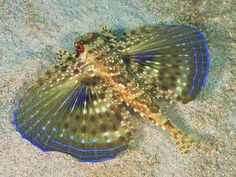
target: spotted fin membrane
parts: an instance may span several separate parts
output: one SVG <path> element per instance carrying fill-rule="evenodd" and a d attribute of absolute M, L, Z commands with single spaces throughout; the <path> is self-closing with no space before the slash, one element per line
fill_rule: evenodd
<path fill-rule="evenodd" d="M 89 161 L 94 162 L 112 158 L 125 149 L 129 141 L 131 135 L 127 120 L 129 114 L 122 105 L 122 103 L 117 96 L 117 94 L 112 92 L 99 77 L 85 78 L 80 78 L 80 72 L 74 64 L 69 63 L 70 66 L 66 65 L 57 66 L 53 67 L 47 72 L 38 81 L 29 91 L 24 99 L 19 101 L 19 105 L 18 109 L 15 113 L 14 123 L 22 136 L 44 151 L 60 151 L 71 155 L 77 158 L 81 161 Z M 65 74 L 69 70 L 74 72 Z"/>
<path fill-rule="evenodd" d="M 199 145 L 194 139 L 174 127 L 162 112 L 156 104 L 159 97 L 165 97 L 172 101 L 180 101 L 186 103 L 196 98 L 205 83 L 209 67 L 209 60 L 206 41 L 201 32 L 192 27 L 170 25 L 172 26 L 162 26 L 142 28 L 126 32 L 121 40 L 117 40 L 115 35 L 108 29 L 103 29 L 102 34 L 96 33 L 88 33 L 75 40 L 76 54 L 71 54 L 63 50 L 59 52 L 60 63 L 52 67 L 38 79 L 18 105 L 18 109 L 14 114 L 14 123 L 17 129 L 23 137 L 44 151 L 59 151 L 70 155 L 82 161 L 96 162 L 116 157 L 121 152 L 126 150 L 132 138 L 133 129 L 130 123 L 131 119 L 130 109 L 149 119 L 155 124 L 169 132 L 173 139 L 180 148 L 186 152 Z"/>
<path fill-rule="evenodd" d="M 206 40 L 201 32 L 192 26 L 176 25 L 163 25 L 165 26 L 151 27 L 146 27 L 126 32 L 125 33 L 122 40 L 117 44 L 128 72 L 145 92 L 147 94 L 151 95 L 151 101 L 144 103 L 151 109 L 157 109 L 156 103 L 161 96 L 168 100 L 173 101 L 181 101 L 182 103 L 186 103 L 195 99 L 200 92 L 206 81 L 206 78 L 209 71 L 209 66 L 210 62 L 207 47 Z M 186 134 L 175 128 L 170 121 L 165 116 L 159 109 L 157 116 L 152 116 L 152 111 L 147 116 L 152 122 L 161 127 L 168 132 L 184 154 L 193 149 L 204 149 L 205 147 L 201 147 L 201 143 L 195 140 Z"/>
<path fill-rule="evenodd" d="M 171 100 L 177 100 L 186 103 L 196 98 L 205 83 L 209 68 L 209 61 L 208 52 L 205 39 L 202 33 L 193 27 L 178 25 L 170 25 L 168 26 L 152 27 L 142 28 L 127 32 L 124 36 L 124 40 L 119 43 L 119 44 L 123 58 L 131 75 L 147 90 L 153 95 L 158 96 L 163 96 L 167 97 Z"/>

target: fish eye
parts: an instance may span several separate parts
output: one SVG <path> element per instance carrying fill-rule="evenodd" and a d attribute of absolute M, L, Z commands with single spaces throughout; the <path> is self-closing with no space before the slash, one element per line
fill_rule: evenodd
<path fill-rule="evenodd" d="M 82 53 L 84 50 L 84 45 L 80 42 L 76 42 L 74 45 L 76 51 L 80 53 Z"/>

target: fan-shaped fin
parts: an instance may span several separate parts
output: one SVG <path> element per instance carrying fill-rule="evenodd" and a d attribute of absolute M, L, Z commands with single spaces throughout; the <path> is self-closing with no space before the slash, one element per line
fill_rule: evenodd
<path fill-rule="evenodd" d="M 155 95 L 168 97 L 171 100 L 180 100 L 185 103 L 195 98 L 199 93 L 202 87 L 205 83 L 209 67 L 209 60 L 207 47 L 205 38 L 201 32 L 192 27 L 172 25 L 170 26 L 163 26 L 142 28 L 125 33 L 123 39 L 119 44 L 119 49 L 123 56 L 124 61 L 130 74 L 148 91 Z"/>
<path fill-rule="evenodd" d="M 39 148 L 46 151 L 60 151 L 71 155 L 82 161 L 99 161 L 115 157 L 119 153 L 125 150 L 131 138 L 130 126 L 128 124 L 129 113 L 125 108 L 117 95 L 106 85 L 105 81 L 98 77 L 84 77 L 80 76 L 80 71 L 75 67 L 79 64 L 74 57 L 67 59 L 64 63 L 59 66 L 53 67 L 40 78 L 28 92 L 23 100 L 19 101 L 19 106 L 17 111 L 15 112 L 14 123 L 21 135 Z"/>

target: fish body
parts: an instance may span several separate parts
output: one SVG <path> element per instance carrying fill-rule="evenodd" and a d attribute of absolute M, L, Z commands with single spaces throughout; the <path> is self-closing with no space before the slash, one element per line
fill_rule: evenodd
<path fill-rule="evenodd" d="M 127 148 L 132 138 L 133 131 L 131 109 L 169 132 L 176 144 L 185 152 L 198 145 L 197 141 L 175 128 L 162 112 L 157 105 L 158 98 L 163 97 L 171 101 L 180 101 L 186 103 L 196 98 L 205 83 L 209 68 L 209 59 L 205 38 L 201 32 L 192 27 L 179 25 L 138 28 L 132 31 L 124 32 L 122 40 L 117 40 L 116 36 L 106 28 L 100 33 L 87 33 L 77 38 L 74 43 L 75 53 L 70 53 L 64 50 L 60 50 L 58 55 L 60 60 L 58 64 L 49 68 L 47 72 L 43 73 L 26 94 L 24 98 L 19 101 L 18 109 L 14 114 L 14 124 L 23 137 L 44 151 L 58 151 L 69 154 L 81 161 L 95 162 L 112 158 Z"/>

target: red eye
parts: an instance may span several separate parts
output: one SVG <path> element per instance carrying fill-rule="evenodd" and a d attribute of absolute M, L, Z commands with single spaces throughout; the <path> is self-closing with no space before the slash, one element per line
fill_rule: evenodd
<path fill-rule="evenodd" d="M 75 42 L 75 46 L 74 44 L 76 51 L 77 51 L 81 53 L 84 51 L 84 47 L 83 44 L 82 44 L 78 42 L 76 44 Z"/>

